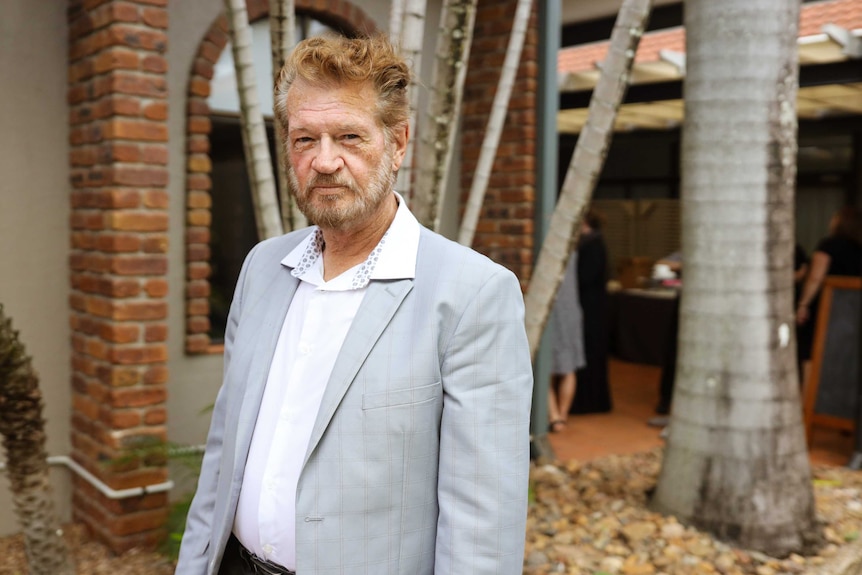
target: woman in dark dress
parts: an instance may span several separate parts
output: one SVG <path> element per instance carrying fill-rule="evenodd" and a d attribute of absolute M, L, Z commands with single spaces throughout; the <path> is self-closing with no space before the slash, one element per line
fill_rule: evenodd
<path fill-rule="evenodd" d="M 577 272 L 579 297 L 583 316 L 583 331 L 586 366 L 577 371 L 577 389 L 570 413 L 577 414 L 611 411 L 612 405 L 608 376 L 608 358 L 609 346 L 607 276 L 607 250 L 600 228 L 602 222 L 596 213 L 589 211 L 584 218 L 578 248 Z"/>
<path fill-rule="evenodd" d="M 831 218 L 829 229 L 829 236 L 820 241 L 812 255 L 808 273 L 797 305 L 796 316 L 797 324 L 802 327 L 798 342 L 800 359 L 804 361 L 810 360 L 814 329 L 821 288 L 826 276 L 862 276 L 862 216 L 859 209 L 853 206 L 844 206 Z"/>

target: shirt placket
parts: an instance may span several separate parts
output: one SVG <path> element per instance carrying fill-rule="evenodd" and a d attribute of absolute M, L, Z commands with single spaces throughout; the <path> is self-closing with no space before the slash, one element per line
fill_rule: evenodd
<path fill-rule="evenodd" d="M 286 502 L 281 500 L 288 493 L 284 486 L 296 483 L 313 426 L 296 425 L 301 414 L 312 418 L 316 415 L 325 386 L 310 389 L 304 384 L 315 365 L 314 357 L 321 342 L 325 316 L 325 292 L 315 288 L 309 295 L 302 325 L 295 343 L 293 364 L 289 369 L 286 392 L 278 413 L 273 436 L 279 439 L 283 449 L 272 450 L 268 458 L 262 484 L 262 491 L 266 494 L 261 499 L 260 515 L 262 524 L 261 533 L 286 533 L 286 540 L 293 540 L 296 536 L 294 523 L 286 523 L 274 510 L 287 508 L 295 509 L 295 502 Z M 274 542 L 261 540 L 262 547 L 267 559 L 280 563 L 285 551 L 278 548 Z"/>

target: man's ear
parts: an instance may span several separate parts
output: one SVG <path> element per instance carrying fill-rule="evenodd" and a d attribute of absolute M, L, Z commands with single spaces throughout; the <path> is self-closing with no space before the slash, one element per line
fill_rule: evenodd
<path fill-rule="evenodd" d="M 400 167 L 406 155 L 407 144 L 409 137 L 409 124 L 407 121 L 392 129 L 393 143 L 395 147 L 393 158 L 393 171 L 397 171 Z"/>

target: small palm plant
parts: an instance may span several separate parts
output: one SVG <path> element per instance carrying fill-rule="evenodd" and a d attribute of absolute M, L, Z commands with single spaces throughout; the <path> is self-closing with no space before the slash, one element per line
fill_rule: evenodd
<path fill-rule="evenodd" d="M 32 362 L 11 323 L 0 304 L 0 433 L 5 450 L 7 471 L 13 498 L 13 505 L 23 530 L 30 573 L 34 575 L 72 575 L 74 571 L 54 507 L 45 446 L 46 441 L 45 422 L 42 415 L 43 403 L 37 375 L 32 366 Z"/>
<path fill-rule="evenodd" d="M 196 484 L 200 471 L 203 455 L 202 446 L 190 446 L 161 440 L 147 436 L 127 447 L 120 456 L 107 462 L 106 465 L 121 468 L 136 462 L 142 461 L 148 464 L 171 462 L 172 475 L 181 484 Z M 194 494 L 194 489 L 182 493 L 172 501 L 165 525 L 166 536 L 159 546 L 159 552 L 170 560 L 177 561 L 180 546 L 185 529 L 186 519 Z M 211 412 L 214 406 L 210 405 L 201 410 L 201 414 Z"/>

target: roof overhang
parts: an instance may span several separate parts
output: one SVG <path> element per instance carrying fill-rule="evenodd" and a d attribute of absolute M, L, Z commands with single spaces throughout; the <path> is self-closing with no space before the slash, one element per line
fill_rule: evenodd
<path fill-rule="evenodd" d="M 796 104 L 799 118 L 812 119 L 844 115 L 862 115 L 862 47 L 862 29 L 848 30 L 832 25 L 825 25 L 819 34 L 799 38 L 800 87 Z M 683 118 L 682 85 L 686 70 L 685 53 L 661 49 L 658 60 L 637 62 L 633 65 L 630 85 L 625 102 L 620 109 L 615 126 L 616 131 L 628 131 L 642 129 L 671 129 L 680 125 Z M 599 78 L 600 64 L 592 69 L 567 73 L 560 76 L 560 111 L 558 115 L 558 130 L 562 133 L 579 133 L 586 121 L 589 98 Z"/>

